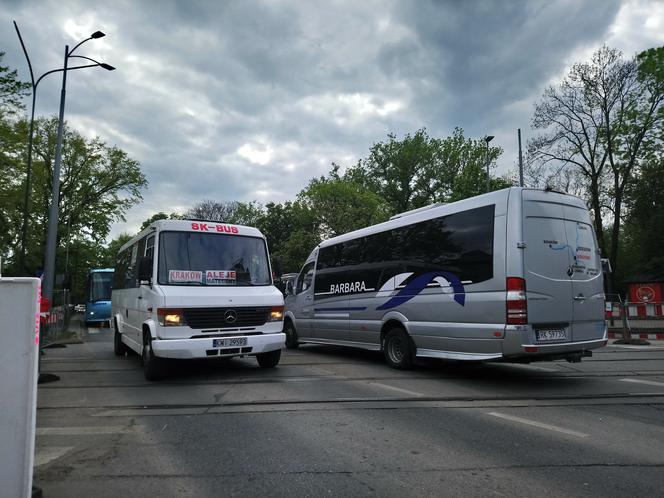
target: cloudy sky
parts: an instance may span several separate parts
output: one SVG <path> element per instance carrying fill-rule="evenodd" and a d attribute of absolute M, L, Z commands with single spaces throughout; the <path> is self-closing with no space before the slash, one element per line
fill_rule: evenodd
<path fill-rule="evenodd" d="M 142 204 L 129 211 L 126 223 L 115 224 L 111 235 L 135 230 L 145 218 L 159 211 L 183 211 L 202 199 L 278 202 L 294 198 L 311 177 L 326 174 L 332 161 L 348 166 L 367 154 L 370 146 L 392 132 L 400 136 L 426 126 L 431 136 L 446 137 L 458 125 L 472 138 L 495 135 L 494 143 L 506 151 L 497 166 L 500 174 L 515 166 L 517 154 L 517 127 L 528 140 L 533 105 L 548 84 L 559 80 L 571 63 L 584 60 L 604 42 L 630 56 L 649 47 L 664 45 L 664 0 L 494 0 L 445 1 L 423 0 L 336 0 L 332 1 L 260 0 L 231 1 L 93 0 L 0 0 L 0 50 L 7 52 L 3 63 L 19 70 L 22 80 L 30 77 L 11 20 L 17 20 L 37 74 L 62 66 L 65 43 L 72 46 L 99 28 L 108 36 L 87 42 L 78 53 L 115 65 L 117 70 L 88 69 L 69 73 L 65 119 L 84 135 L 98 135 L 138 159 L 150 183 Z M 60 79 L 52 75 L 39 84 L 37 115 L 57 114 Z"/>

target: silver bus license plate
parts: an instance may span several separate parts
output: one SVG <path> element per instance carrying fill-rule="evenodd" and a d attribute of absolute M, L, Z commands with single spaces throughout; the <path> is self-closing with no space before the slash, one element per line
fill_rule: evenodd
<path fill-rule="evenodd" d="M 239 337 L 237 338 L 233 338 L 213 339 L 213 347 L 217 348 L 218 347 L 230 347 L 247 346 L 247 337 Z"/>
<path fill-rule="evenodd" d="M 540 330 L 536 330 L 536 337 L 538 342 L 544 342 L 567 341 L 567 336 L 566 329 L 544 329 Z"/>

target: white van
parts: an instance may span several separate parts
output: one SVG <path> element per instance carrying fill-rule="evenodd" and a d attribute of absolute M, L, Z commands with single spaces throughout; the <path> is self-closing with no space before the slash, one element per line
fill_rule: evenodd
<path fill-rule="evenodd" d="M 153 223 L 120 249 L 115 269 L 112 294 L 112 320 L 114 328 L 114 351 L 120 356 L 130 349 L 141 354 L 145 375 L 148 380 L 156 379 L 164 373 L 164 358 L 214 358 L 253 355 L 261 367 L 268 368 L 277 366 L 285 339 L 283 331 L 283 295 L 273 284 L 267 246 L 264 236 L 256 228 L 215 222 L 188 220 L 162 220 Z"/>
<path fill-rule="evenodd" d="M 409 368 L 415 356 L 460 360 L 530 361 L 560 359 L 576 362 L 607 342 L 601 260 L 588 210 L 580 198 L 556 192 L 521 188 L 510 188 L 444 205 L 434 205 L 397 215 L 389 221 L 326 240 L 316 247 L 307 259 L 294 285 L 287 286 L 285 326 L 287 348 L 302 343 L 334 344 L 383 351 L 388 364 L 396 368 Z"/>

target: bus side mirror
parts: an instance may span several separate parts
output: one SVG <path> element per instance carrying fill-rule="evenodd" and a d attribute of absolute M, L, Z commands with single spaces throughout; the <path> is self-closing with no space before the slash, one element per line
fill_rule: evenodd
<path fill-rule="evenodd" d="M 138 276 L 140 284 L 151 284 L 152 276 L 153 263 L 153 259 L 146 257 L 142 257 L 139 263 L 139 267 Z"/>

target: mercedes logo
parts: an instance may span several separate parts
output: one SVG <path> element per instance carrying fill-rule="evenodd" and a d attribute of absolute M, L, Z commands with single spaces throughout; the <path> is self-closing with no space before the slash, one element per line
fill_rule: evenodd
<path fill-rule="evenodd" d="M 236 322 L 237 320 L 237 312 L 234 310 L 227 310 L 224 315 L 224 318 L 225 322 L 231 324 Z"/>

